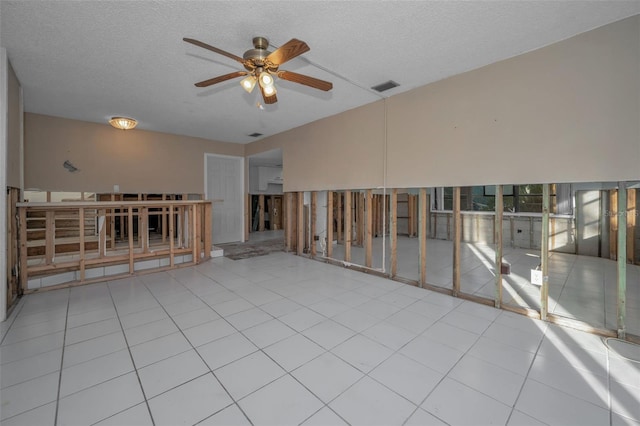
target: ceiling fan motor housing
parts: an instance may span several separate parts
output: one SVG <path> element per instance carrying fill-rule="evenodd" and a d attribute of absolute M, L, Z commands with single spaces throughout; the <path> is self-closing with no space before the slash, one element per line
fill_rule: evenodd
<path fill-rule="evenodd" d="M 260 67 L 264 66 L 264 60 L 271 52 L 267 50 L 269 43 L 267 39 L 263 37 L 254 37 L 253 40 L 254 49 L 247 50 L 243 55 L 243 59 L 252 61 L 256 67 Z M 250 68 L 245 66 L 245 68 L 250 69 Z"/>

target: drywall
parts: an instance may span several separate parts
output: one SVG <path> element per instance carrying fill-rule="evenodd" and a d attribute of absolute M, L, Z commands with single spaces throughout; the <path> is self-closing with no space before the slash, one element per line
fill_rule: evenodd
<path fill-rule="evenodd" d="M 390 98 L 388 108 L 388 186 L 442 185 L 477 185 L 481 184 L 634 180 L 640 177 L 640 35 L 640 17 L 636 16 L 577 36 L 559 43 Z"/>
<path fill-rule="evenodd" d="M 283 149 L 285 191 L 374 188 L 384 185 L 391 188 L 565 182 L 632 181 L 640 178 L 640 16 L 635 16 L 534 51 L 413 90 L 247 145 L 246 153 L 255 153 L 279 147 Z"/>
<path fill-rule="evenodd" d="M 17 188 L 21 188 L 21 172 L 22 168 L 21 155 L 21 146 L 22 142 L 21 135 L 22 130 L 21 125 L 22 115 L 20 97 L 21 86 L 9 61 L 7 61 L 7 123 L 7 152 L 6 175 L 6 185 L 12 187 Z"/>
<path fill-rule="evenodd" d="M 371 188 L 382 186 L 384 181 L 384 103 L 380 101 L 302 126 L 269 138 L 246 145 L 246 155 L 251 155 L 277 148 L 283 148 L 284 191 L 288 192 L 292 191 L 340 189 Z"/>
<path fill-rule="evenodd" d="M 25 188 L 56 191 L 75 191 L 114 192 L 114 185 L 119 185 L 119 192 L 176 193 L 204 193 L 204 153 L 210 153 L 243 157 L 244 145 L 219 142 L 196 138 L 136 129 L 129 131 L 116 130 L 107 124 L 99 124 L 29 113 L 25 115 Z M 62 166 L 66 160 L 80 170 L 72 173 Z"/>

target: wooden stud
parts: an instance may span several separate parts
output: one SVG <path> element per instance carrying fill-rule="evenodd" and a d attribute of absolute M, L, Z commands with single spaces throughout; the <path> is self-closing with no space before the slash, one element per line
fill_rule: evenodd
<path fill-rule="evenodd" d="M 331 257 L 333 248 L 333 224 L 334 210 L 333 212 L 334 204 L 334 191 L 327 191 L 327 213 L 326 236 L 326 257 Z"/>
<path fill-rule="evenodd" d="M 412 238 L 414 232 L 413 227 L 413 198 L 411 194 L 407 194 L 407 224 L 408 236 Z"/>
<path fill-rule="evenodd" d="M 626 238 L 627 263 L 632 264 L 634 263 L 635 246 L 635 234 L 636 220 L 638 213 L 636 206 L 636 199 L 637 189 L 627 189 L 627 203 L 626 226 L 627 227 Z"/>
<path fill-rule="evenodd" d="M 212 222 L 213 206 L 213 202 L 210 202 L 204 205 L 204 215 L 202 219 L 204 226 L 203 234 L 204 246 L 204 260 L 209 259 L 214 245 L 212 239 Z M 194 237 L 194 246 L 197 240 L 197 232 Z"/>
<path fill-rule="evenodd" d="M 174 267 L 175 263 L 174 254 L 175 247 L 174 246 L 174 222 L 173 217 L 174 209 L 174 205 L 170 203 L 169 208 L 169 230 L 168 234 L 170 251 L 170 267 Z"/>
<path fill-rule="evenodd" d="M 149 253 L 149 222 L 148 207 L 144 206 L 146 207 L 142 207 L 142 215 L 141 213 L 140 223 L 138 231 L 138 237 L 141 241 L 142 253 Z"/>
<path fill-rule="evenodd" d="M 265 202 L 264 195 L 260 194 L 258 198 L 258 231 L 261 232 L 265 231 L 265 213 L 264 215 Z"/>
<path fill-rule="evenodd" d="M 372 242 L 373 220 L 373 199 L 372 190 L 368 189 L 365 193 L 365 206 L 366 218 L 364 222 L 365 228 L 365 239 L 364 243 L 365 247 L 365 266 L 370 268 L 372 265 Z"/>
<path fill-rule="evenodd" d="M 341 192 L 337 192 L 336 208 L 336 212 L 337 218 L 336 217 L 337 225 L 336 229 L 337 233 L 337 243 L 339 244 L 343 242 L 343 207 L 342 203 L 343 195 Z"/>
<path fill-rule="evenodd" d="M 550 197 L 549 184 L 543 184 L 542 207 L 542 225 L 541 248 L 541 265 L 543 280 L 540 295 L 540 306 L 541 304 L 540 315 L 542 320 L 546 320 L 548 312 L 548 295 L 549 287 L 548 268 L 549 246 L 549 223 Z"/>
<path fill-rule="evenodd" d="M 497 308 L 501 308 L 503 286 L 502 285 L 502 269 L 503 247 L 503 234 L 502 230 L 503 218 L 503 185 L 497 185 L 495 192 L 494 245 L 495 243 L 495 295 L 494 306 Z"/>
<path fill-rule="evenodd" d="M 285 224 L 285 250 L 288 252 L 292 251 L 293 243 L 292 244 L 293 238 L 292 234 L 293 226 L 293 218 L 291 214 L 293 206 L 292 193 L 288 192 L 285 195 L 285 212 L 284 216 Z"/>
<path fill-rule="evenodd" d="M 162 244 L 166 243 L 167 235 L 167 222 L 166 207 L 162 207 L 162 217 L 161 221 L 162 233 Z M 166 201 L 166 194 L 162 194 L 162 201 Z"/>
<path fill-rule="evenodd" d="M 100 219 L 102 219 L 102 225 L 99 230 L 99 238 L 98 253 L 100 258 L 104 257 L 106 253 L 106 229 L 107 225 L 106 218 L 106 209 L 99 209 L 98 223 L 100 223 Z"/>
<path fill-rule="evenodd" d="M 418 207 L 419 211 L 418 218 L 418 228 L 419 250 L 419 263 L 420 267 L 419 280 L 419 285 L 422 289 L 426 283 L 426 252 L 427 248 L 426 244 L 427 236 L 427 197 L 426 188 L 419 188 L 419 200 Z"/>
<path fill-rule="evenodd" d="M 138 218 L 138 242 L 137 246 L 144 252 L 145 248 L 145 244 L 148 234 L 147 229 L 143 222 L 145 218 L 144 215 L 148 209 L 146 207 L 142 207 L 139 211 Z M 140 204 L 142 204 L 142 193 L 137 193 L 137 199 Z M 121 237 L 123 235 L 121 232 Z M 121 222 L 122 224 L 122 219 Z"/>
<path fill-rule="evenodd" d="M 365 222 L 365 209 L 364 194 L 359 191 L 355 193 L 356 199 L 356 215 L 357 213 L 356 222 L 356 245 L 360 246 L 364 246 Z"/>
<path fill-rule="evenodd" d="M 85 211 L 83 207 L 80 207 L 78 212 L 79 222 L 79 244 L 80 276 L 80 281 L 84 281 L 85 279 L 85 233 L 84 220 L 85 222 Z"/>
<path fill-rule="evenodd" d="M 206 216 L 206 208 L 199 214 L 194 205 L 193 207 L 192 214 L 192 236 L 193 240 L 192 253 L 192 262 L 195 264 L 199 263 L 202 251 L 205 251 L 205 257 L 210 253 L 212 248 L 211 237 L 207 238 L 203 233 L 203 224 L 204 216 Z"/>
<path fill-rule="evenodd" d="M 460 278 L 461 274 L 460 267 L 461 228 L 460 199 L 460 187 L 454 187 L 453 190 L 453 279 L 452 296 L 458 296 L 460 289 Z"/>
<path fill-rule="evenodd" d="M 51 210 L 46 211 L 45 240 L 45 261 L 47 265 L 51 265 L 55 256 L 55 212 Z"/>
<path fill-rule="evenodd" d="M 317 253 L 317 246 L 315 237 L 316 237 L 317 205 L 317 192 L 312 190 L 311 194 L 310 213 L 311 217 L 310 222 L 310 251 L 311 257 L 315 257 Z"/>
<path fill-rule="evenodd" d="M 351 261 L 351 250 L 352 228 L 352 210 L 351 208 L 352 194 L 350 190 L 346 190 L 344 194 L 344 246 L 345 250 L 344 255 L 344 259 L 347 263 Z"/>
<path fill-rule="evenodd" d="M 298 256 L 304 254 L 304 239 L 305 235 L 304 220 L 304 192 L 297 192 L 297 204 L 296 208 L 297 212 L 297 242 L 296 247 Z"/>
<path fill-rule="evenodd" d="M 610 231 L 609 235 L 610 245 L 610 252 L 609 257 L 612 261 L 617 259 L 617 253 L 618 223 L 618 218 L 617 214 L 611 214 L 609 218 L 610 220 Z M 617 190 L 610 190 L 610 211 L 617 213 L 618 209 L 618 194 Z"/>
<path fill-rule="evenodd" d="M 128 220 L 127 222 L 128 226 L 128 230 L 127 235 L 128 233 L 129 253 L 129 273 L 132 274 L 134 273 L 134 252 L 133 229 L 133 206 L 129 206 L 128 211 Z"/>
<path fill-rule="evenodd" d="M 24 206 L 19 209 L 19 227 L 20 249 L 20 284 L 23 293 L 28 289 L 28 258 L 27 235 L 27 210 Z"/>
<path fill-rule="evenodd" d="M 391 253 L 390 256 L 390 273 L 389 271 L 390 278 L 394 278 L 397 274 L 397 189 L 393 188 L 391 193 L 390 202 L 390 239 L 391 237 L 390 246 Z"/>
<path fill-rule="evenodd" d="M 270 199 L 269 218 L 270 230 L 277 230 L 277 225 L 275 222 L 275 217 L 276 215 L 274 214 L 275 210 L 275 196 L 271 194 Z"/>
<path fill-rule="evenodd" d="M 109 209 L 108 221 L 109 225 L 110 241 L 111 242 L 110 246 L 111 250 L 115 250 L 116 231 L 115 220 L 116 209 L 112 208 L 113 209 Z M 111 201 L 116 201 L 116 194 L 112 193 L 111 196 Z M 127 233 L 132 233 L 132 227 L 130 227 Z"/>
<path fill-rule="evenodd" d="M 618 182 L 617 214 L 618 218 L 617 259 L 617 328 L 617 333 L 619 339 L 626 339 L 626 264 L 627 256 L 626 252 L 627 246 L 627 238 L 626 234 L 627 230 L 627 190 L 625 182 Z"/>

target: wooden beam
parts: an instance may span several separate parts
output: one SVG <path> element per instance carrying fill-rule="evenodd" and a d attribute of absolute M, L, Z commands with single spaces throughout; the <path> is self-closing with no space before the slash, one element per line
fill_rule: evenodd
<path fill-rule="evenodd" d="M 116 233 L 115 218 L 116 209 L 109 209 L 108 221 L 109 225 L 111 246 L 111 250 L 115 250 Z M 112 193 L 111 196 L 111 201 L 116 201 L 116 194 Z M 132 234 L 132 227 L 127 231 Z"/>
<path fill-rule="evenodd" d="M 543 184 L 542 209 L 542 225 L 541 248 L 541 265 L 543 280 L 540 295 L 541 300 L 540 301 L 540 315 L 542 320 L 546 320 L 548 313 L 548 295 L 549 287 L 548 268 L 549 246 L 549 224 L 550 202 L 550 197 L 549 184 Z"/>
<path fill-rule="evenodd" d="M 627 203 L 626 226 L 627 227 L 626 238 L 627 263 L 634 264 L 635 246 L 635 229 L 638 212 L 636 208 L 636 199 L 637 189 L 627 189 Z"/>
<path fill-rule="evenodd" d="M 292 234 L 293 228 L 293 218 L 291 213 L 293 206 L 293 195 L 290 191 L 285 194 L 285 211 L 284 215 L 285 227 L 285 250 L 288 252 L 292 251 L 293 243 L 292 245 L 293 238 Z"/>
<path fill-rule="evenodd" d="M 261 232 L 265 231 L 265 216 L 264 212 L 265 206 L 265 199 L 263 194 L 258 195 L 258 231 Z"/>
<path fill-rule="evenodd" d="M 343 205 L 342 203 L 343 195 L 340 191 L 336 193 L 337 198 L 336 203 L 336 212 L 337 218 L 336 216 L 337 225 L 336 229 L 337 233 L 337 243 L 343 243 Z"/>
<path fill-rule="evenodd" d="M 298 256 L 304 254 L 304 239 L 305 235 L 304 222 L 304 192 L 298 192 L 297 195 L 297 243 L 296 247 Z"/>
<path fill-rule="evenodd" d="M 618 227 L 618 218 L 617 214 L 610 214 L 610 230 L 609 234 L 610 238 L 610 250 L 609 257 L 612 261 L 617 259 L 617 249 Z M 610 190 L 610 212 L 614 213 L 618 213 L 618 194 L 617 190 Z"/>
<path fill-rule="evenodd" d="M 393 188 L 391 192 L 390 203 L 390 249 L 390 269 L 389 274 L 390 278 L 394 278 L 397 274 L 397 189 Z"/>
<path fill-rule="evenodd" d="M 55 212 L 50 210 L 46 212 L 45 228 L 46 226 L 45 235 L 45 261 L 47 265 L 52 264 L 55 254 Z"/>
<path fill-rule="evenodd" d="M 331 257 L 333 253 L 333 225 L 334 191 L 327 191 L 327 213 L 326 236 L 326 256 Z"/>
<path fill-rule="evenodd" d="M 204 225 L 203 235 L 204 239 L 204 260 L 210 259 L 212 250 L 214 244 L 212 238 L 212 226 L 213 206 L 213 202 L 204 205 L 204 216 L 202 220 Z"/>
<path fill-rule="evenodd" d="M 79 253 L 80 267 L 79 271 L 80 275 L 80 282 L 85 280 L 85 231 L 84 225 L 85 217 L 85 210 L 81 207 L 78 212 L 79 228 Z"/>
<path fill-rule="evenodd" d="M 419 201 L 418 206 L 419 210 L 418 219 L 418 228 L 419 250 L 419 263 L 420 267 L 419 280 L 419 285 L 422 289 L 426 283 L 426 252 L 427 248 L 426 244 L 427 236 L 427 197 L 426 188 L 419 188 Z"/>
<path fill-rule="evenodd" d="M 98 249 L 99 257 L 102 258 L 106 255 L 106 229 L 107 225 L 106 218 L 106 209 L 100 209 L 98 218 L 99 232 L 99 240 Z M 100 226 L 100 220 L 102 217 L 102 226 Z"/>
<path fill-rule="evenodd" d="M 310 214 L 311 217 L 310 222 L 310 253 L 311 257 L 315 257 L 317 253 L 316 235 L 317 207 L 317 191 L 311 191 Z"/>
<path fill-rule="evenodd" d="M 365 247 L 365 266 L 371 268 L 372 266 L 372 242 L 373 220 L 373 200 L 372 189 L 367 189 L 365 195 L 365 207 L 366 217 L 364 225 L 365 225 L 365 239 L 364 243 Z"/>
<path fill-rule="evenodd" d="M 356 226 L 356 236 L 357 242 L 355 243 L 359 246 L 364 246 L 365 222 L 365 209 L 364 194 L 359 191 L 356 194 L 356 204 L 357 208 L 356 215 L 357 213 Z"/>
<path fill-rule="evenodd" d="M 502 269 L 503 247 L 503 234 L 502 230 L 503 220 L 503 185 L 497 185 L 495 191 L 495 207 L 494 230 L 495 258 L 495 295 L 494 306 L 497 308 L 501 308 L 503 286 L 502 285 Z"/>
<path fill-rule="evenodd" d="M 460 289 L 460 257 L 461 235 L 461 225 L 460 202 L 460 187 L 454 187 L 453 190 L 453 265 L 453 277 L 452 296 L 458 296 Z"/>
<path fill-rule="evenodd" d="M 192 233 L 194 242 L 193 243 L 193 253 L 192 260 L 194 264 L 199 263 L 201 254 L 204 248 L 205 258 L 208 258 L 212 249 L 212 243 L 211 241 L 212 237 L 210 232 L 208 237 L 203 234 L 203 229 L 206 229 L 206 225 L 203 224 L 203 220 L 206 215 L 206 204 L 203 209 L 196 209 L 194 205 L 193 208 L 192 214 L 193 220 Z M 211 229 L 211 225 L 209 225 L 209 229 Z M 205 209 L 205 212 L 201 211 Z"/>
<path fill-rule="evenodd" d="M 617 214 L 618 218 L 617 259 L 617 288 L 618 292 L 617 305 L 617 330 L 618 338 L 623 339 L 626 337 L 626 266 L 627 255 L 626 253 L 627 245 L 627 190 L 625 182 L 619 182 L 618 187 Z"/>
<path fill-rule="evenodd" d="M 168 219 L 169 225 L 169 230 L 168 235 L 170 251 L 170 267 L 174 267 L 175 263 L 174 254 L 174 221 L 173 219 L 174 207 L 172 203 L 169 207 L 169 215 Z"/>
<path fill-rule="evenodd" d="M 345 250 L 344 255 L 344 260 L 347 262 L 351 262 L 351 250 L 352 228 L 352 220 L 351 216 L 352 210 L 351 208 L 352 194 L 350 190 L 344 191 L 344 246 Z"/>
<path fill-rule="evenodd" d="M 19 221 L 20 257 L 20 285 L 22 289 L 22 293 L 28 290 L 28 267 L 27 226 L 27 209 L 23 207 L 19 209 Z"/>
<path fill-rule="evenodd" d="M 138 231 L 138 237 L 141 241 L 142 253 L 149 253 L 149 212 L 147 207 L 142 207 L 141 219 Z"/>
<path fill-rule="evenodd" d="M 129 206 L 128 211 L 128 219 L 127 223 L 128 227 L 128 237 L 129 259 L 129 273 L 132 274 L 135 272 L 134 265 L 134 252 L 133 229 L 133 206 Z"/>
<path fill-rule="evenodd" d="M 167 222 L 166 207 L 162 207 L 161 223 L 162 231 L 162 242 L 166 244 L 167 234 Z M 166 201 L 166 194 L 162 194 L 162 201 Z"/>

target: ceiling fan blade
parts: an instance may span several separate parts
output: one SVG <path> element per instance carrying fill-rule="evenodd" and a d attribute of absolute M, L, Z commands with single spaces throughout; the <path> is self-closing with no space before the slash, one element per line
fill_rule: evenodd
<path fill-rule="evenodd" d="M 324 91 L 330 91 L 333 87 L 332 83 L 305 75 L 289 71 L 280 71 L 276 74 L 282 79 L 301 84 Z"/>
<path fill-rule="evenodd" d="M 194 39 L 188 38 L 183 38 L 183 41 L 187 42 L 206 49 L 222 55 L 241 63 L 244 64 L 246 61 L 242 58 L 230 53 L 200 41 Z"/>
<path fill-rule="evenodd" d="M 266 59 L 276 65 L 280 65 L 310 50 L 309 46 L 303 41 L 294 38 L 289 41 L 268 55 Z"/>
<path fill-rule="evenodd" d="M 238 71 L 223 75 L 210 79 L 196 83 L 195 84 L 196 87 L 207 87 L 227 80 L 246 75 L 248 74 L 248 72 L 242 71 Z"/>

